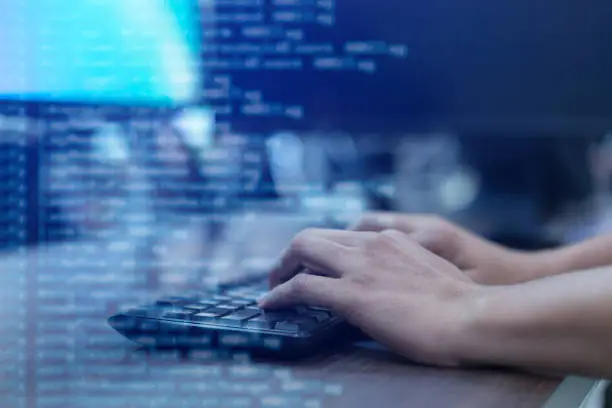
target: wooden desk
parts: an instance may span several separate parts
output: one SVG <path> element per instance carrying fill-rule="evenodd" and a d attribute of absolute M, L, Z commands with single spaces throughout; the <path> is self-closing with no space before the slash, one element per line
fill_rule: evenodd
<path fill-rule="evenodd" d="M 541 407 L 560 383 L 561 379 L 538 376 L 502 370 L 457 370 L 420 366 L 408 363 L 384 351 L 375 351 L 353 347 L 323 360 L 316 360 L 292 365 L 292 369 L 295 374 L 319 378 L 328 383 L 342 385 L 343 393 L 339 397 L 326 399 L 324 407 L 410 407 L 521 408 Z"/>
<path fill-rule="evenodd" d="M 298 362 L 282 362 L 266 359 L 252 360 L 242 353 L 232 355 L 208 350 L 182 355 L 169 351 L 148 352 L 123 339 L 102 325 L 92 330 L 75 330 L 62 346 L 50 336 L 40 336 L 56 343 L 52 348 L 43 344 L 28 352 L 23 364 L 26 382 L 23 405 L 0 405 L 7 408 L 27 407 L 77 408 L 154 407 L 280 407 L 293 408 L 374 407 L 540 408 L 547 401 L 559 383 L 558 379 L 501 370 L 454 370 L 420 366 L 407 363 L 384 351 L 365 349 L 358 346 L 348 347 L 339 353 L 334 352 Z M 4 398 L 16 396 L 14 388 L 0 387 L 0 395 Z M 4 348 L 7 353 L 20 353 L 17 349 Z M 5 358 L 0 362 L 5 368 L 11 358 Z"/>
<path fill-rule="evenodd" d="M 339 400 L 330 402 L 329 407 L 351 406 L 358 407 L 389 406 L 424 407 L 468 407 L 473 408 L 496 407 L 500 408 L 521 407 L 541 407 L 560 380 L 500 371 L 470 371 L 444 370 L 436 368 L 411 366 L 376 353 L 366 352 L 357 352 L 336 358 L 336 363 L 324 371 L 324 376 L 332 381 L 339 381 L 345 388 L 345 393 Z"/>
<path fill-rule="evenodd" d="M 107 325 L 106 318 L 118 304 L 143 301 L 143 296 L 155 297 L 158 293 L 142 287 L 142 272 L 120 257 L 97 253 L 88 245 L 82 249 L 71 247 L 13 255 L 0 259 L 0 408 L 17 408 L 214 407 L 268 407 L 313 408 L 326 407 L 533 408 L 542 406 L 560 383 L 558 379 L 500 370 L 455 370 L 431 368 L 410 364 L 381 349 L 359 344 L 303 361 L 290 363 L 268 360 L 251 360 L 244 354 L 232 355 L 210 351 L 179 355 L 175 352 L 147 352 L 119 335 Z"/>

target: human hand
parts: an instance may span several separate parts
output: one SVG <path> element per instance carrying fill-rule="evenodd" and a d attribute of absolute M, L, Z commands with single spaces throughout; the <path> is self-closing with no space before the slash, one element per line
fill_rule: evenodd
<path fill-rule="evenodd" d="M 556 272 L 555 264 L 547 252 L 537 252 L 529 253 L 509 249 L 486 240 L 440 217 L 431 215 L 410 215 L 387 212 L 376 212 L 367 214 L 352 228 L 357 231 L 382 231 L 388 229 L 394 229 L 406 233 L 414 240 L 424 247 L 455 265 L 462 270 L 471 278 L 477 282 L 490 285 L 501 285 L 517 283 L 534 279 L 552 274 Z"/>
<path fill-rule="evenodd" d="M 454 366 L 460 362 L 454 345 L 462 338 L 464 315 L 470 309 L 466 307 L 481 287 L 470 279 L 455 266 L 425 249 L 400 231 L 365 232 L 311 229 L 297 235 L 270 274 L 270 284 L 273 289 L 260 301 L 260 306 L 267 309 L 280 308 L 298 304 L 306 304 L 328 308 L 342 316 L 369 336 L 405 356 L 423 363 Z"/>

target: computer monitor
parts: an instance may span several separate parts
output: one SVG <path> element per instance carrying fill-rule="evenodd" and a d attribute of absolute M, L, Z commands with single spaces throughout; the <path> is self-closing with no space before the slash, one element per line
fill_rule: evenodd
<path fill-rule="evenodd" d="M 202 30 L 197 0 L 158 0 L 80 1 L 68 4 L 60 0 L 29 0 L 0 3 L 0 101 L 30 101 L 56 103 L 77 103 L 103 105 L 157 106 L 189 105 L 199 102 L 203 78 L 200 61 Z"/>
<path fill-rule="evenodd" d="M 242 55 L 245 65 L 233 71 L 232 78 L 245 89 L 260 89 L 266 99 L 290 105 L 303 105 L 303 119 L 282 118 L 264 122 L 255 120 L 247 126 L 260 125 L 267 130 L 280 127 L 314 129 L 323 121 L 329 127 L 352 132 L 429 132 L 486 133 L 507 132 L 517 134 L 566 134 L 603 133 L 612 128 L 612 50 L 609 43 L 612 33 L 612 2 L 605 0 L 589 0 L 581 2 L 550 0 L 537 1 L 519 0 L 496 2 L 481 0 L 384 1 L 356 0 L 329 2 L 331 24 L 295 23 L 290 27 L 300 27 L 300 40 L 283 38 L 279 42 L 287 45 L 268 55 Z M 255 64 L 255 56 L 261 60 L 292 57 L 293 63 L 284 68 L 248 69 L 243 67 Z M 288 19 L 287 12 L 270 5 L 270 15 Z M 244 40 L 238 36 L 223 40 L 238 47 Z M 304 21 L 309 15 L 305 12 L 293 15 L 293 20 Z"/>
<path fill-rule="evenodd" d="M 223 110 L 243 98 L 230 117 L 239 124 L 248 116 L 261 116 L 259 110 L 241 109 L 252 102 L 244 92 L 259 91 L 264 102 L 280 103 L 286 115 L 246 121 L 245 130 L 276 131 L 289 128 L 317 129 L 324 121 L 328 127 L 355 132 L 411 132 L 420 131 L 548 133 L 606 133 L 612 126 L 612 53 L 608 41 L 612 36 L 612 3 L 606 0 L 574 2 L 516 0 L 507 2 L 433 0 L 424 3 L 393 0 L 375 4 L 368 0 L 307 2 L 224 2 L 185 0 L 82 1 L 67 7 L 62 0 L 32 0 L 0 4 L 0 64 L 0 100 L 26 100 L 137 105 L 193 104 L 207 97 L 202 73 L 220 73 L 237 92 L 222 90 Z"/>
<path fill-rule="evenodd" d="M 102 216 L 89 208 L 97 201 L 124 201 L 130 196 L 118 173 L 126 164 L 146 166 L 151 173 L 178 172 L 170 163 L 163 169 L 151 169 L 160 153 L 148 146 L 163 136 L 175 143 L 191 144 L 189 153 L 205 144 L 214 126 L 212 114 L 201 101 L 203 83 L 206 79 L 201 64 L 204 25 L 201 18 L 207 7 L 196 0 L 132 0 L 110 1 L 85 0 L 69 4 L 60 0 L 27 0 L 0 3 L 0 132 L 4 150 L 12 149 L 21 161 L 11 165 L 24 176 L 14 185 L 27 193 L 18 193 L 28 225 L 18 229 L 30 243 L 73 239 L 79 235 L 88 216 L 95 220 L 96 229 Z M 190 165 L 196 155 L 189 154 Z M 178 131 L 169 132 L 170 124 Z M 117 182 L 118 188 L 107 186 Z"/>

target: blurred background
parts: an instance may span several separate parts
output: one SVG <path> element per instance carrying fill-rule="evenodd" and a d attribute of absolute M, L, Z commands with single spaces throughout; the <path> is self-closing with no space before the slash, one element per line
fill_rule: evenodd
<path fill-rule="evenodd" d="M 218 284 L 266 267 L 297 231 L 308 226 L 343 227 L 372 210 L 440 214 L 497 242 L 523 249 L 549 248 L 612 230 L 612 140 L 612 4 L 606 0 L 575 2 L 513 0 L 509 2 L 431 0 L 427 2 L 344 0 L 229 0 L 82 0 L 67 7 L 64 0 L 0 1 L 0 241 L 6 273 L 1 301 L 19 305 L 16 319 L 3 330 L 19 339 L 44 338 L 45 326 L 36 318 L 55 317 L 66 339 L 127 302 L 138 302 L 158 294 Z M 13 361 L 14 370 L 3 375 L 16 406 L 27 399 L 17 385 L 30 371 Z"/>

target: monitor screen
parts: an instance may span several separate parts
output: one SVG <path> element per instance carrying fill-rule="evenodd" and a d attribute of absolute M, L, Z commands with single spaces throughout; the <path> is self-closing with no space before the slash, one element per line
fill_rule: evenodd
<path fill-rule="evenodd" d="M 169 105 L 188 104 L 197 101 L 201 93 L 200 51 L 201 25 L 196 0 L 137 0 L 103 1 L 85 0 L 68 3 L 62 0 L 21 0 L 0 2 L 0 99 L 5 100 L 143 105 Z"/>
<path fill-rule="evenodd" d="M 243 110 L 254 115 L 267 115 L 277 108 L 273 103 L 282 102 L 287 114 L 276 122 L 254 123 L 263 127 L 303 127 L 309 129 L 324 126 L 351 132 L 370 131 L 446 131 L 457 132 L 510 130 L 521 132 L 605 131 L 612 128 L 612 4 L 609 0 L 565 1 L 554 0 L 493 2 L 485 0 L 433 0 L 422 2 L 395 0 L 376 2 L 368 0 L 317 2 L 317 7 L 294 1 L 278 1 L 263 9 L 263 18 L 274 22 L 266 25 L 268 37 L 252 40 L 258 34 L 242 29 L 249 36 L 248 48 L 243 36 L 228 36 L 215 44 L 225 61 L 205 61 L 231 70 L 234 83 L 248 90 L 257 89 L 270 104 L 264 108 L 250 107 Z M 256 21 L 260 16 L 254 10 L 248 15 L 246 8 L 239 17 Z M 236 22 L 227 16 L 219 24 L 233 31 Z M 298 104 L 302 109 L 289 109 Z"/>

